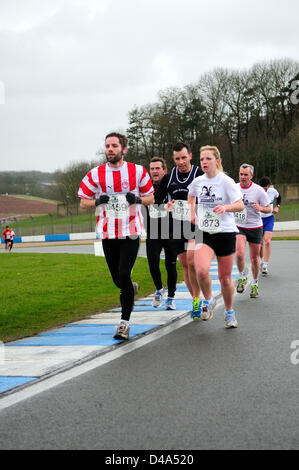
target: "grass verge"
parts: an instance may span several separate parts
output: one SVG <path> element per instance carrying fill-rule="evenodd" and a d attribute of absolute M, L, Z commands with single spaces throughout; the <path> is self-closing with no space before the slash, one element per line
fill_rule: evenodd
<path fill-rule="evenodd" d="M 114 286 L 104 258 L 90 255 L 60 254 L 24 254 L 10 252 L 12 253 L 1 254 L 0 275 L 1 288 L 0 309 L 0 341 L 7 342 L 33 335 L 50 328 L 59 326 L 82 319 L 92 314 L 108 310 L 119 305 L 119 290 Z M 149 272 L 147 258 L 137 258 L 132 274 L 132 279 L 140 284 L 139 296 L 145 296 L 156 290 Z M 161 272 L 164 285 L 166 285 L 166 272 L 163 260 L 161 262 Z M 183 279 L 182 267 L 177 262 L 178 274 L 178 282 Z"/>
<path fill-rule="evenodd" d="M 299 240 L 299 237 L 297 236 L 291 236 L 275 237 L 273 234 L 272 240 L 275 240 L 273 241 L 278 240 Z"/>

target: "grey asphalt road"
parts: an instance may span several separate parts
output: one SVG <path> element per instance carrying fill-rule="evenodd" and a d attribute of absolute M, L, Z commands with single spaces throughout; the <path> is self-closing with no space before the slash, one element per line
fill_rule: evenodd
<path fill-rule="evenodd" d="M 271 276 L 260 279 L 260 299 L 249 299 L 249 289 L 234 298 L 239 326 L 236 330 L 225 330 L 223 323 L 223 307 L 216 308 L 212 321 L 191 323 L 122 357 L 40 394 L 0 411 L 0 449 L 96 449 L 135 450 L 248 449 L 299 449 L 299 427 L 298 394 L 299 364 L 291 360 L 299 356 L 292 348 L 293 341 L 299 341 L 298 297 L 299 287 L 298 265 L 299 261 L 299 241 L 274 241 L 271 262 Z"/>

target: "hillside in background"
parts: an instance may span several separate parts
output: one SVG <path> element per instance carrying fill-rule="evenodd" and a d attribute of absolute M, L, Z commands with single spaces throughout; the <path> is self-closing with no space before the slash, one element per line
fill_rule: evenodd
<path fill-rule="evenodd" d="M 20 172 L 14 171 L 7 171 L 3 172 L 0 172 L 0 194 L 4 195 L 21 194 L 35 196 L 53 200 L 59 199 L 58 193 L 55 180 L 54 173 L 43 172 L 39 171 L 24 171 Z"/>
<path fill-rule="evenodd" d="M 0 219 L 7 219 L 17 217 L 18 219 L 25 218 L 32 216 L 48 214 L 55 214 L 57 211 L 57 202 L 45 201 L 37 199 L 32 198 L 8 196 L 0 195 Z"/>

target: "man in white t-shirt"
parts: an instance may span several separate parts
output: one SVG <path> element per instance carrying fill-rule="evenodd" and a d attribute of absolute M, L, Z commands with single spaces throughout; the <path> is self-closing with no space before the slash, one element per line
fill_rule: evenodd
<path fill-rule="evenodd" d="M 105 137 L 105 151 L 107 162 L 89 171 L 82 181 L 77 195 L 81 198 L 80 207 L 89 210 L 96 207 L 99 211 L 97 218 L 97 232 L 102 242 L 103 251 L 114 283 L 120 290 L 121 318 L 114 339 L 129 339 L 129 321 L 134 303 L 134 296 L 139 286 L 131 281 L 131 272 L 137 256 L 139 245 L 139 238 L 142 233 L 142 222 L 141 205 L 149 205 L 154 203 L 154 189 L 149 174 L 143 166 L 124 161 L 124 157 L 127 149 L 127 139 L 124 135 L 112 132 Z"/>
<path fill-rule="evenodd" d="M 274 214 L 277 214 L 279 210 L 281 201 L 281 197 L 278 191 L 273 187 L 271 187 L 271 182 L 268 177 L 264 177 L 259 180 L 259 185 L 263 188 L 267 195 L 271 208 L 271 212 L 266 214 L 261 214 L 263 223 L 263 237 L 261 245 L 260 253 L 261 263 L 261 271 L 262 275 L 267 276 L 268 274 L 268 265 L 270 257 L 271 251 L 271 242 L 273 233 L 274 223 Z M 276 200 L 276 205 L 274 209 L 274 200 Z"/>
<path fill-rule="evenodd" d="M 235 214 L 235 218 L 238 229 L 236 248 L 236 261 L 239 272 L 239 276 L 237 286 L 237 293 L 243 293 L 246 287 L 248 281 L 245 272 L 245 256 L 246 242 L 248 242 L 253 280 L 251 286 L 250 297 L 255 298 L 259 297 L 258 286 L 258 277 L 260 264 L 259 257 L 260 249 L 263 233 L 263 225 L 261 217 L 261 213 L 269 213 L 271 209 L 268 199 L 264 190 L 258 185 L 252 182 L 254 174 L 254 166 L 244 163 L 240 166 L 239 175 L 240 182 L 237 184 L 243 196 L 244 207 L 243 211 Z"/>

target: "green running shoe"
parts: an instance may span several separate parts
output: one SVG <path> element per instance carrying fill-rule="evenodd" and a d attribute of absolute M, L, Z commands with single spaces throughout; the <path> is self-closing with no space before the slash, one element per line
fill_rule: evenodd
<path fill-rule="evenodd" d="M 202 309 L 202 300 L 199 298 L 194 298 L 193 301 L 193 308 L 190 314 L 191 318 L 196 321 L 196 320 L 200 320 Z"/>
<path fill-rule="evenodd" d="M 250 297 L 253 298 L 257 298 L 259 297 L 258 286 L 257 284 L 253 284 L 252 286 L 251 284 L 251 288 Z"/>
<path fill-rule="evenodd" d="M 237 287 L 236 289 L 238 293 L 242 293 L 244 292 L 248 282 L 248 280 L 247 276 L 243 277 L 239 277 L 237 281 Z"/>

